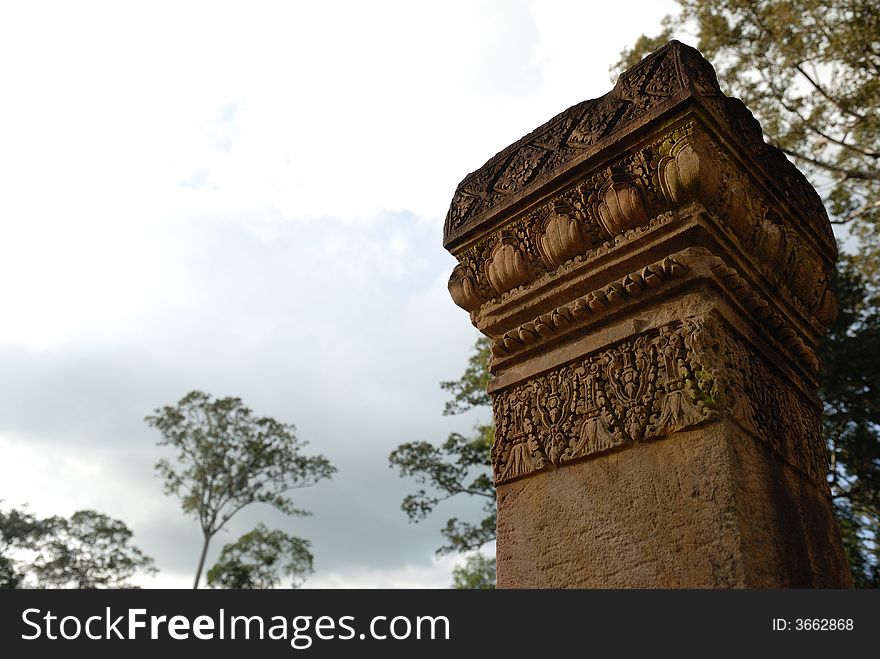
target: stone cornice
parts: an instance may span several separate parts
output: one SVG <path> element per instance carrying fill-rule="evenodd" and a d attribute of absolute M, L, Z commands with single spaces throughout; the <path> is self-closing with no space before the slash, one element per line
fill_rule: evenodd
<path fill-rule="evenodd" d="M 623 250 L 631 243 L 642 247 L 663 234 L 662 227 L 697 204 L 719 232 L 726 235 L 724 251 L 736 251 L 753 264 L 773 286 L 775 298 L 805 325 L 805 340 L 814 346 L 837 311 L 828 283 L 833 254 L 819 246 L 805 221 L 787 211 L 787 205 L 746 171 L 713 130 L 691 115 L 685 115 L 660 127 L 640 141 L 628 144 L 614 159 L 594 163 L 563 184 L 556 184 L 554 195 L 512 214 L 473 244 L 456 252 L 459 263 L 450 277 L 449 290 L 455 302 L 472 313 L 472 320 L 483 330 L 489 329 L 491 315 L 506 315 L 518 298 L 535 299 L 536 294 L 565 280 L 568 272 L 583 268 L 583 264 Z M 655 260 L 672 252 L 654 249 Z M 647 261 L 633 268 L 647 267 Z"/>
<path fill-rule="evenodd" d="M 783 212 L 796 216 L 797 230 L 808 235 L 820 257 L 830 264 L 836 257 L 836 247 L 822 202 L 804 177 L 779 150 L 764 143 L 759 125 L 739 100 L 722 95 L 712 66 L 695 50 L 674 40 L 622 74 L 613 90 L 605 96 L 573 106 L 490 159 L 484 166 L 467 176 L 457 188 L 444 226 L 444 245 L 456 254 L 508 221 L 510 217 L 554 193 L 559 186 L 583 174 L 583 168 L 613 156 L 642 135 L 656 132 L 656 127 L 687 112 L 697 114 L 721 136 L 719 140 L 751 173 Z"/>

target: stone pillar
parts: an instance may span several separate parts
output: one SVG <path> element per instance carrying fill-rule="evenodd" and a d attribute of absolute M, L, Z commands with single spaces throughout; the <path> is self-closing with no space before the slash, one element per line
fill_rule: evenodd
<path fill-rule="evenodd" d="M 493 339 L 490 384 L 496 427 L 492 461 L 498 498 L 497 569 L 498 587 L 750 587 L 843 587 L 852 585 L 826 480 L 826 455 L 820 424 L 816 348 L 837 308 L 827 280 L 838 254 L 829 221 L 817 193 L 780 151 L 764 143 L 759 125 L 742 103 L 721 93 L 712 67 L 692 48 L 673 41 L 621 75 L 612 92 L 569 108 L 488 161 L 458 185 L 444 228 L 444 244 L 459 261 L 450 278 L 449 291 L 479 330 Z"/>

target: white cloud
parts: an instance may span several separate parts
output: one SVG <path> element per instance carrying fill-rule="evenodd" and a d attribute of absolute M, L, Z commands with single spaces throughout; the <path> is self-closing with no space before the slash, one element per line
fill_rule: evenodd
<path fill-rule="evenodd" d="M 498 2 L 353 2 L 21 3 L 0 8 L 0 84 L 5 94 L 0 110 L 0 366 L 5 374 L 0 384 L 0 499 L 30 503 L 41 514 L 68 513 L 79 507 L 94 507 L 129 522 L 140 545 L 160 560 L 160 583 L 186 583 L 198 530 L 162 492 L 152 473 L 155 439 L 141 420 L 153 407 L 172 402 L 192 387 L 243 398 L 253 409 L 296 423 L 302 435 L 341 467 L 337 479 L 301 496 L 315 517 L 294 522 L 271 518 L 313 540 L 320 571 L 310 585 L 447 585 L 450 563 L 432 559 L 445 514 L 480 514 L 466 502 L 448 507 L 421 525 L 408 525 L 398 503 L 414 486 L 387 468 L 387 453 L 409 439 L 440 440 L 451 430 L 467 431 L 474 418 L 441 418 L 444 396 L 436 382 L 459 376 L 475 334 L 465 314 L 450 302 L 444 283 L 454 261 L 441 249 L 441 222 L 457 182 L 499 150 L 574 102 L 608 91 L 608 64 L 642 31 L 652 32 L 673 3 Z M 235 534 L 268 514 L 257 509 L 237 522 Z M 358 536 L 360 552 L 352 554 L 346 537 Z"/>

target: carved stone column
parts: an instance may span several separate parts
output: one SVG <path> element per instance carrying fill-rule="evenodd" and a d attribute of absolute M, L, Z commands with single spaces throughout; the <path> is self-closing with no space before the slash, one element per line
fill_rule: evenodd
<path fill-rule="evenodd" d="M 821 433 L 815 349 L 837 310 L 827 277 L 838 255 L 827 215 L 814 189 L 781 152 L 763 142 L 760 126 L 740 101 L 721 94 L 712 67 L 693 49 L 673 41 L 621 75 L 610 94 L 573 106 L 495 156 L 459 184 L 446 220 L 443 243 L 459 260 L 448 285 L 453 299 L 493 341 L 490 385 L 496 428 L 492 460 L 498 499 L 497 559 L 498 587 L 839 587 L 852 585 L 826 483 L 826 454 Z"/>

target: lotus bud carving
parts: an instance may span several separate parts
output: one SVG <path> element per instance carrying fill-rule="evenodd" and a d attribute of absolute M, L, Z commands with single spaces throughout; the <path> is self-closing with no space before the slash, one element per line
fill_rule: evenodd
<path fill-rule="evenodd" d="M 479 308 L 482 300 L 478 290 L 473 272 L 467 265 L 459 264 L 453 270 L 448 283 L 448 290 L 454 302 L 459 306 L 469 312 L 472 312 Z"/>
<path fill-rule="evenodd" d="M 790 286 L 793 293 L 801 300 L 809 304 L 816 291 L 820 281 L 824 275 L 819 264 L 808 258 L 802 258 L 796 265 Z"/>
<path fill-rule="evenodd" d="M 834 294 L 826 284 L 820 291 L 818 296 L 817 307 L 815 311 L 815 317 L 823 326 L 827 327 L 836 319 L 838 311 L 836 300 Z"/>
<path fill-rule="evenodd" d="M 673 147 L 671 156 L 663 159 L 660 166 L 662 188 L 674 205 L 679 206 L 695 201 L 699 201 L 708 207 L 719 192 L 721 176 L 719 164 L 713 157 L 709 146 L 702 141 L 693 139 Z"/>
<path fill-rule="evenodd" d="M 523 256 L 513 239 L 502 239 L 492 249 L 485 266 L 487 278 L 495 292 L 500 295 L 528 281 L 528 270 Z"/>
<path fill-rule="evenodd" d="M 739 239 L 746 239 L 753 228 L 754 216 L 752 202 L 744 185 L 741 181 L 735 180 L 730 182 L 727 197 L 727 201 L 724 214 L 730 227 Z"/>
<path fill-rule="evenodd" d="M 621 234 L 629 230 L 647 223 L 648 219 L 639 190 L 627 181 L 612 177 L 605 185 L 600 193 L 601 202 L 598 206 L 598 213 L 601 224 L 609 236 L 613 237 Z"/>
<path fill-rule="evenodd" d="M 776 269 L 785 254 L 786 242 L 784 231 L 782 227 L 764 218 L 757 230 L 755 249 L 761 260 L 773 271 Z"/>
<path fill-rule="evenodd" d="M 542 233 L 538 242 L 539 251 L 546 264 L 552 268 L 558 267 L 572 258 L 587 251 L 588 246 L 583 234 L 581 226 L 573 211 L 566 209 L 556 209 L 549 214 L 542 224 Z"/>

